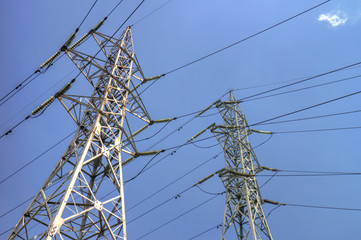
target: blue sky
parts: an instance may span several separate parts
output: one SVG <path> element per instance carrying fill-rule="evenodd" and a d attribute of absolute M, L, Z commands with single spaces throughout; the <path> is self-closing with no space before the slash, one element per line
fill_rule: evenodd
<path fill-rule="evenodd" d="M 235 97 L 241 98 L 282 85 L 282 81 L 293 80 L 315 75 L 358 62 L 361 55 L 361 0 L 341 1 L 334 0 L 304 15 L 204 60 L 168 75 L 160 80 L 144 93 L 143 100 L 150 114 L 156 119 L 178 116 L 205 108 L 231 88 L 238 89 L 276 83 L 272 85 L 234 91 Z M 267 1 L 173 0 L 158 11 L 132 27 L 136 54 L 145 73 L 149 77 L 164 73 L 255 33 L 317 4 L 322 1 L 297 1 L 273 0 Z M 0 2 L 1 51 L 0 64 L 1 98 L 35 70 L 62 45 L 80 23 L 93 1 L 19 1 Z M 361 172 L 360 152 L 360 130 L 354 130 L 285 134 L 276 134 L 265 144 L 254 150 L 262 165 L 279 169 L 329 171 Z M 360 212 L 316 209 L 285 206 L 273 211 L 268 220 L 274 239 L 357 239 L 360 235 Z M 41 117 L 29 120 L 0 140 L 1 158 L 1 180 L 74 130 L 76 126 L 59 103 L 55 101 Z M 262 197 L 279 202 L 352 208 L 360 208 L 361 193 L 357 189 L 360 176 L 335 176 L 331 177 L 275 177 L 261 189 Z M 360 78 L 354 79 L 294 93 L 241 103 L 241 108 L 250 124 L 361 90 Z M 78 73 L 69 59 L 64 57 L 0 108 L 1 135 L 21 120 Z M 126 206 L 131 206 L 221 151 L 220 146 L 204 149 L 186 146 L 145 173 L 125 187 Z M 67 147 L 68 139 L 19 173 L 0 185 L 0 215 L 19 204 L 36 193 Z M 145 239 L 187 239 L 222 222 L 224 207 L 224 196 L 220 196 L 197 209 L 149 235 Z M 212 197 L 195 188 L 127 226 L 129 239 L 135 239 Z M 223 156 L 220 155 L 161 193 L 128 213 L 126 217 L 129 221 L 161 202 L 177 194 L 209 174 L 223 167 Z M 360 113 L 297 122 L 258 126 L 260 130 L 285 131 L 360 126 Z M 155 150 L 181 144 L 213 122 L 222 123 L 219 114 L 196 119 L 166 140 L 155 146 Z M 360 109 L 361 96 L 354 96 L 284 118 L 291 119 L 356 110 Z M 125 0 L 99 31 L 109 35 L 113 33 L 140 1 Z M 118 1 L 110 0 L 98 2 L 80 29 L 78 38 L 87 32 L 109 12 Z M 355 67 L 285 89 L 290 90 L 359 75 L 361 68 Z M 0 219 L 0 233 L 14 226 L 27 206 L 23 205 Z M 167 1 L 147 0 L 127 23 L 134 23 Z M 188 120 L 184 118 L 171 123 L 152 140 L 141 145 L 144 150 Z M 215 177 L 202 185 L 202 189 L 209 192 L 222 192 L 223 187 L 219 178 Z M 124 169 L 125 179 L 129 179 L 142 168 L 148 159 L 144 158 Z M 72 95 L 89 89 L 85 78 L 79 78 L 70 91 Z M 220 229 L 214 229 L 197 239 L 220 239 Z M 254 147 L 268 138 L 264 135 L 251 134 L 250 141 Z M 81 47 L 86 52 L 93 55 L 97 50 L 90 39 Z M 162 127 L 155 126 L 144 133 L 144 137 L 150 136 Z M 209 147 L 217 143 L 214 138 L 198 144 Z M 267 215 L 274 207 L 264 204 L 264 210 Z M 261 186 L 268 178 L 261 177 L 257 179 Z"/>

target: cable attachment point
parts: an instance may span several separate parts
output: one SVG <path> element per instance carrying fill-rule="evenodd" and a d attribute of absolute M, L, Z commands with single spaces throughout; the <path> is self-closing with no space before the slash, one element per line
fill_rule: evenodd
<path fill-rule="evenodd" d="M 74 79 L 68 83 L 59 91 L 49 98 L 35 109 L 32 111 L 32 115 L 35 115 L 41 111 L 46 109 L 54 100 L 62 95 L 67 91 L 69 90 L 72 85 L 72 83 L 76 80 Z"/>
<path fill-rule="evenodd" d="M 166 75 L 164 74 L 160 74 L 162 75 L 158 75 L 148 78 L 144 79 L 143 82 L 144 83 L 148 81 L 155 80 L 157 80 L 162 77 Z"/>
<path fill-rule="evenodd" d="M 279 170 L 274 168 L 271 168 L 263 166 L 261 168 L 265 170 L 277 172 L 281 170 Z"/>
<path fill-rule="evenodd" d="M 253 132 L 263 134 L 274 134 L 274 132 L 269 131 L 265 131 L 261 130 L 249 129 Z"/>
<path fill-rule="evenodd" d="M 272 204 L 275 205 L 287 205 L 285 203 L 281 203 L 274 201 L 266 199 L 263 199 L 263 202 L 266 203 Z"/>

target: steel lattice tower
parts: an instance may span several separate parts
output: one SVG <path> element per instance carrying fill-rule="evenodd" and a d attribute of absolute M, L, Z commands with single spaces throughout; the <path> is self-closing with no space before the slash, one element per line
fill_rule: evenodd
<path fill-rule="evenodd" d="M 66 109 L 78 127 L 74 137 L 65 152 L 20 219 L 7 239 L 97 239 L 101 238 L 110 239 L 126 239 L 126 229 L 122 166 L 125 160 L 141 155 L 137 150 L 133 137 L 140 132 L 135 130 L 143 126 L 141 130 L 153 123 L 142 102 L 136 89 L 146 81 L 135 56 L 130 28 L 128 27 L 118 40 L 92 30 L 89 34 L 94 37 L 104 56 L 95 58 L 79 51 L 65 45 L 62 49 L 76 65 L 94 88 L 93 93 L 89 96 L 63 95 L 58 98 Z"/>
<path fill-rule="evenodd" d="M 237 238 L 243 240 L 250 239 L 255 240 L 262 239 L 273 239 L 269 228 L 261 205 L 262 203 L 260 191 L 255 176 L 256 173 L 262 169 L 254 153 L 248 140 L 248 136 L 251 132 L 244 115 L 241 111 L 238 104 L 239 102 L 235 98 L 232 92 L 230 91 L 229 100 L 218 103 L 217 108 L 223 119 L 224 125 L 215 125 L 212 130 L 224 150 L 225 162 L 225 168 L 220 174 L 223 183 L 226 189 L 226 202 L 225 211 L 222 229 L 222 240 L 229 236 L 231 224 L 234 226 Z"/>

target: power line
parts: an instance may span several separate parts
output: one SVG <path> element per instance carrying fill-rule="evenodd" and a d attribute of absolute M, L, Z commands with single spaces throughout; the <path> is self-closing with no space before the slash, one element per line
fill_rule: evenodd
<path fill-rule="evenodd" d="M 124 21 L 117 29 L 103 44 L 106 45 L 117 33 L 126 23 L 131 17 L 139 8 L 144 2 L 146 0 L 142 0 L 140 3 Z M 102 50 L 101 47 L 96 53 L 95 55 L 91 57 L 90 61 L 87 61 L 89 62 L 85 64 L 84 68 L 88 66 Z M 78 71 L 80 72 L 76 75 L 76 79 L 82 72 L 83 71 Z"/>
<path fill-rule="evenodd" d="M 114 33 L 110 38 L 113 38 L 114 36 L 123 26 L 129 19 L 138 9 L 143 3 L 146 0 L 143 0 L 133 11 L 120 26 Z M 9 130 L 7 132 L 0 136 L 0 139 L 5 136 L 11 133 L 13 130 L 31 117 L 31 115 L 29 115 L 24 118 L 26 119 L 24 119 Z M 84 68 L 89 65 L 90 62 L 94 60 L 94 59 L 101 51 L 101 49 L 98 50 L 98 51 L 92 58 L 84 67 Z M 79 77 L 79 76 L 82 72 L 80 70 L 79 72 L 76 76 L 75 79 Z M 106 42 L 110 41 L 109 40 L 108 38 Z"/>
<path fill-rule="evenodd" d="M 154 10 L 149 13 L 145 16 L 138 20 L 134 23 L 131 25 L 133 26 L 137 24 L 150 16 L 162 8 L 166 5 L 173 1 L 174 0 L 168 0 L 168 1 L 164 3 L 160 6 Z"/>
<path fill-rule="evenodd" d="M 6 215 L 15 210 L 26 203 L 27 202 L 29 201 L 35 197 L 35 196 L 36 195 L 32 196 L 23 202 L 14 207 L 1 215 L 0 218 L 4 217 Z M 68 175 L 67 173 L 66 175 L 64 175 L 60 177 L 56 180 L 53 182 L 49 184 L 47 188 L 49 189 L 51 188 L 64 177 Z"/>
<path fill-rule="evenodd" d="M 165 223 L 154 229 L 138 238 L 136 239 L 138 240 L 143 238 L 158 230 L 163 227 L 178 219 L 183 216 L 193 211 L 210 201 L 219 196 L 220 195 L 215 195 L 217 196 L 214 196 L 201 203 L 187 211 L 181 214 Z"/>
<path fill-rule="evenodd" d="M 167 203 L 172 200 L 175 199 L 177 199 L 181 197 L 181 195 L 190 190 L 194 187 L 196 187 L 196 186 L 203 192 L 207 194 L 216 195 L 221 195 L 225 193 L 225 190 L 224 192 L 216 193 L 210 193 L 206 192 L 200 188 L 199 188 L 199 184 L 201 184 L 210 179 L 214 174 L 212 175 L 207 177 L 187 188 L 181 192 L 171 197 L 154 207 L 136 217 L 127 223 L 130 224 L 140 218 L 151 212 Z"/>
<path fill-rule="evenodd" d="M 179 145 L 165 149 L 165 151 L 175 149 L 175 150 L 169 153 L 165 156 L 157 161 L 151 165 L 149 167 L 145 168 L 143 172 L 144 172 L 155 166 L 157 164 L 164 160 L 166 158 L 174 154 L 181 148 L 192 143 L 190 141 L 189 142 L 188 140 L 187 142 L 180 145 Z M 209 137 L 201 139 L 195 141 L 193 142 L 198 142 L 210 139 L 210 138 L 214 138 L 214 136 L 210 136 L 212 137 Z"/>
<path fill-rule="evenodd" d="M 289 122 L 300 121 L 314 119 L 328 117 L 343 115 L 348 114 L 356 113 L 361 112 L 361 108 L 360 110 L 349 111 L 336 113 L 315 116 L 302 118 L 287 120 L 280 121 L 268 122 L 261 124 L 257 124 L 260 125 L 267 125 L 274 124 L 285 123 Z"/>
<path fill-rule="evenodd" d="M 298 204 L 288 203 L 281 203 L 284 204 L 286 206 L 300 207 L 309 208 L 327 209 L 332 210 L 337 210 L 354 211 L 361 211 L 361 209 L 357 208 L 352 208 L 336 207 L 327 206 L 311 205 Z"/>
<path fill-rule="evenodd" d="M 136 217 L 127 223 L 129 224 L 144 216 L 149 213 L 153 211 L 161 206 L 174 199 L 176 199 L 180 197 L 180 196 L 194 187 L 196 186 L 194 185 L 192 185 L 181 192 L 177 194 L 176 195 L 169 198 L 156 206 Z"/>
<path fill-rule="evenodd" d="M 197 59 L 186 64 L 176 68 L 165 73 L 166 75 L 174 72 L 193 64 L 207 58 L 225 50 L 234 46 L 245 41 L 263 33 L 274 28 L 287 22 L 304 14 L 312 10 L 321 6 L 330 1 L 331 0 L 327 0 L 317 5 L 302 12 L 295 15 L 280 22 L 262 30 L 245 38 L 242 39 L 227 46 L 211 53 L 198 59 Z"/>
<path fill-rule="evenodd" d="M 0 218 L 1 218 L 8 214 L 16 209 L 20 207 L 35 197 L 33 196 L 31 196 L 31 197 L 19 204 L 6 212 L 1 215 L 0 214 Z"/>
<path fill-rule="evenodd" d="M 2 105 L 9 100 L 25 87 L 38 77 L 40 74 L 44 74 L 51 66 L 64 56 L 64 54 L 61 55 L 61 56 L 57 58 L 53 61 L 44 69 L 40 67 L 36 70 L 29 76 L 26 78 L 19 84 L 13 89 L 6 94 L 5 95 L 5 96 L 0 99 L 0 106 Z M 83 19 L 79 26 L 74 33 L 78 32 L 79 29 L 88 16 L 91 11 L 95 5 L 97 1 L 97 0 L 94 3 L 86 15 Z M 120 0 L 118 3 L 110 12 L 104 19 L 105 21 L 120 4 L 123 0 Z"/>
<path fill-rule="evenodd" d="M 281 81 L 277 81 L 264 84 L 255 85 L 247 87 L 241 88 L 233 89 L 234 93 L 236 91 L 241 91 L 251 89 L 263 87 L 272 85 L 276 85 L 281 83 L 290 82 L 297 82 L 298 80 L 302 80 L 313 76 L 308 76 L 306 77 L 301 77 L 293 79 L 285 80 Z M 361 66 L 354 66 L 356 67 L 351 67 L 344 70 L 348 70 L 356 68 L 360 68 Z"/>
<path fill-rule="evenodd" d="M 272 180 L 273 176 L 274 178 L 275 176 L 278 172 L 277 170 L 273 175 L 271 175 L 269 179 L 264 183 L 262 183 L 264 184 L 260 186 L 259 189 L 261 189 L 263 187 Z"/>
<path fill-rule="evenodd" d="M 195 167 L 170 183 L 163 187 L 147 197 L 136 204 L 129 208 L 128 207 L 128 211 L 136 207 L 147 200 L 159 193 L 170 186 L 174 184 L 185 177 L 199 168 L 209 162 L 213 159 L 217 158 L 223 151 L 222 149 L 222 151 L 213 156 Z"/>
<path fill-rule="evenodd" d="M 15 171 L 0 181 L 0 184 L 4 183 L 7 180 L 25 168 L 39 159 L 48 152 L 64 141 L 76 132 L 77 131 L 74 131 L 69 134 L 56 143 L 36 157 L 28 162 L 26 164 L 19 168 Z"/>
<path fill-rule="evenodd" d="M 287 131 L 283 131 L 271 132 L 274 134 L 283 134 L 298 133 L 302 133 L 317 132 L 334 131 L 346 130 L 361 129 L 361 126 L 353 126 L 355 127 L 350 127 L 332 128 L 318 129 L 300 130 Z"/>
<path fill-rule="evenodd" d="M 319 74 L 306 78 L 302 80 L 298 81 L 278 87 L 268 90 L 255 94 L 249 96 L 241 99 L 242 101 L 247 99 L 255 97 L 261 95 L 271 92 L 281 89 L 291 86 L 308 81 L 324 76 L 340 71 L 344 70 L 357 66 L 361 64 L 361 62 L 358 62 L 345 66 Z"/>
<path fill-rule="evenodd" d="M 316 174 L 318 173 L 311 174 L 313 173 L 307 174 L 276 174 L 278 175 L 272 174 L 274 175 L 267 174 L 257 175 L 257 177 L 311 177 L 328 176 L 357 176 L 361 175 L 361 173 L 356 173 L 357 172 L 353 173 L 330 173 Z"/>
<path fill-rule="evenodd" d="M 14 228 L 9 228 L 9 229 L 1 233 L 0 232 L 0 236 L 2 236 L 6 233 L 12 230 Z"/>
<path fill-rule="evenodd" d="M 309 89 L 318 87 L 332 84 L 336 83 L 353 79 L 361 77 L 361 75 L 358 75 L 354 76 L 337 80 L 329 82 L 319 84 L 302 88 L 291 90 L 283 92 L 260 97 L 242 100 L 244 102 L 252 101 L 277 96 L 286 94 L 300 91 Z"/>
<path fill-rule="evenodd" d="M 189 240 L 195 239 L 196 238 L 214 229 L 218 229 L 218 228 L 222 227 L 222 224 L 218 224 L 218 225 L 212 227 L 194 236 L 188 239 Z"/>
<path fill-rule="evenodd" d="M 271 134 L 266 140 L 252 148 L 255 149 L 265 144 L 266 143 L 272 138 L 273 134 Z"/>
<path fill-rule="evenodd" d="M 351 174 L 349 173 L 353 174 L 355 172 L 343 172 L 327 171 L 322 171 L 306 170 L 296 170 L 284 169 L 280 169 L 282 170 L 278 170 L 276 171 L 283 172 L 289 172 L 306 173 L 329 173 L 334 174 L 332 173 L 341 174 Z"/>
<path fill-rule="evenodd" d="M 167 126 L 167 125 L 173 120 L 169 121 L 161 128 L 154 134 L 152 136 L 137 140 L 135 140 L 135 142 L 139 142 L 151 139 L 152 138 L 159 134 L 162 130 L 164 130 Z"/>
<path fill-rule="evenodd" d="M 79 29 L 82 25 L 92 10 L 96 4 L 98 0 L 95 0 L 91 7 L 88 11 L 86 15 L 85 15 L 83 19 L 79 25 L 77 29 Z"/>
<path fill-rule="evenodd" d="M 327 0 L 315 6 L 297 14 L 293 16 L 275 24 L 260 31 L 247 37 L 240 40 L 220 49 L 213 52 L 195 60 L 171 70 L 165 73 L 164 75 L 167 75 L 196 63 L 207 58 L 225 50 L 241 43 L 259 35 L 265 32 L 285 23 L 306 13 L 325 4 L 331 0 Z M 142 93 L 156 82 L 160 79 L 157 79 L 151 83 Z"/>
<path fill-rule="evenodd" d="M 45 91 L 23 108 L 11 117 L 8 120 L 1 124 L 1 128 L 3 126 L 12 120 L 22 112 L 26 109 L 37 100 L 41 98 L 40 97 L 44 96 L 44 95 L 57 85 L 63 80 L 65 79 L 73 73 L 76 69 L 73 70 L 59 80 Z"/>
<path fill-rule="evenodd" d="M 344 95 L 340 97 L 336 98 L 326 101 L 320 103 L 307 107 L 294 111 L 284 114 L 274 117 L 261 121 L 251 125 L 249 126 L 253 126 L 261 124 L 280 118 L 291 115 L 297 113 L 314 108 L 320 106 L 333 102 L 346 98 L 356 95 L 360 93 L 361 93 L 361 91 L 357 91 L 350 94 Z"/>

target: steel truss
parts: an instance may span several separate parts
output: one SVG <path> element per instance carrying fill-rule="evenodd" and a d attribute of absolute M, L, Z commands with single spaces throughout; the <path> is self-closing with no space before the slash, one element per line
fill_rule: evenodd
<path fill-rule="evenodd" d="M 251 239 L 273 239 L 261 206 L 262 202 L 260 192 L 255 175 L 258 172 L 262 169 L 254 153 L 248 140 L 248 136 L 251 132 L 244 115 L 239 108 L 239 101 L 236 100 L 232 92 L 230 91 L 229 100 L 218 103 L 217 108 L 223 119 L 224 125 L 215 125 L 211 130 L 217 138 L 219 142 L 224 150 L 225 162 L 225 168 L 220 174 L 223 183 L 226 190 L 226 196 L 225 211 L 222 229 L 222 240 L 226 239 L 232 231 L 230 229 L 231 225 L 234 226 L 237 238 L 242 240 Z"/>
<path fill-rule="evenodd" d="M 144 129 L 153 123 L 137 91 L 138 87 L 146 81 L 135 56 L 130 28 L 127 28 L 118 40 L 100 33 L 91 32 L 102 52 L 102 56 L 96 58 L 76 50 L 63 47 L 63 50 L 75 64 L 94 88 L 93 92 L 90 96 L 64 95 L 58 98 L 78 127 L 76 134 L 63 155 L 10 234 L 7 239 L 126 239 L 126 227 L 122 167 L 125 160 L 139 156 L 133 137 L 140 132 L 134 130 L 139 128 Z"/>

